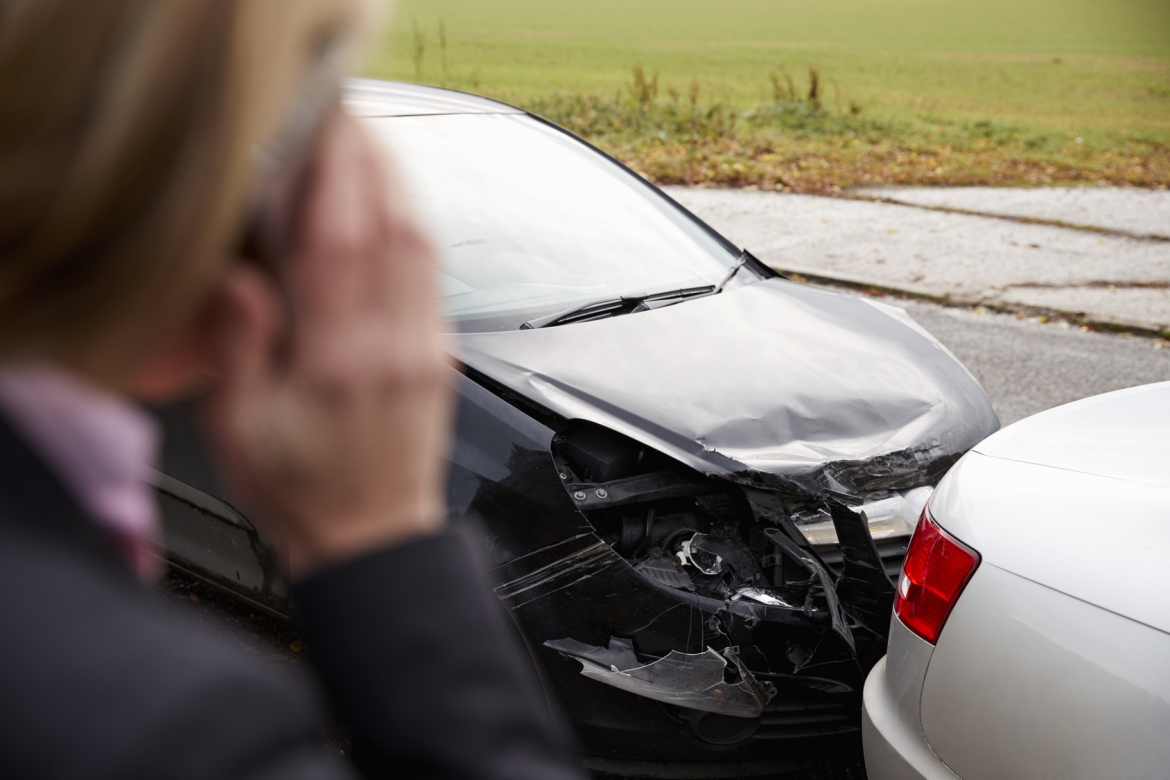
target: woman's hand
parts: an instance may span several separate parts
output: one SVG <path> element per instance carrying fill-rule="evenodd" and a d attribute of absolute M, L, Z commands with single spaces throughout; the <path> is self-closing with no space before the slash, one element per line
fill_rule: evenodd
<path fill-rule="evenodd" d="M 375 548 L 439 530 L 445 519 L 444 482 L 451 407 L 435 287 L 434 251 L 407 209 L 406 197 L 377 140 L 355 120 L 341 114 L 329 124 L 322 139 L 293 255 L 286 264 L 284 297 L 264 273 L 242 265 L 232 269 L 224 282 L 217 354 L 219 382 L 209 402 L 209 419 L 216 447 L 231 484 L 258 515 L 268 536 L 287 552 L 294 578 Z"/>

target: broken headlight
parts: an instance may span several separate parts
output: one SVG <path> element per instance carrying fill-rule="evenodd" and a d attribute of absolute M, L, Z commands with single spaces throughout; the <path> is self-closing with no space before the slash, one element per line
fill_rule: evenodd
<path fill-rule="evenodd" d="M 864 512 L 871 535 L 875 541 L 900 537 L 909 537 L 913 532 L 919 517 L 934 489 L 929 485 L 908 490 L 884 492 L 869 494 L 864 503 L 853 507 L 854 511 Z M 817 546 L 836 545 L 838 541 L 836 530 L 827 510 L 817 509 L 793 512 L 793 520 L 810 544 Z"/>

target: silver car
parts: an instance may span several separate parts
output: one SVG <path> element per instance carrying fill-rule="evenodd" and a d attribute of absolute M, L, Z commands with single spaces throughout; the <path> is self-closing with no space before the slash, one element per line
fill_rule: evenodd
<path fill-rule="evenodd" d="M 864 689 L 863 738 L 869 777 L 979 780 L 1170 777 L 1170 382 L 1102 395 L 1054 409 L 1008 427 L 975 447 L 940 483 L 914 533 L 898 586 L 887 656 L 871 671 Z"/>

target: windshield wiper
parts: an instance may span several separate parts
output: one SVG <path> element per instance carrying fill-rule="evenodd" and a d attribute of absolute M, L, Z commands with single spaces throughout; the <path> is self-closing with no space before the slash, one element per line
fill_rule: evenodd
<path fill-rule="evenodd" d="M 729 271 L 717 285 L 708 285 L 657 293 L 598 300 L 555 314 L 531 320 L 522 324 L 519 329 L 533 329 L 594 320 L 658 308 L 690 298 L 719 294 L 725 287 L 747 263 L 751 256 L 745 249 Z"/>
<path fill-rule="evenodd" d="M 520 329 L 533 329 L 601 319 L 641 311 L 645 311 L 685 299 L 715 294 L 719 289 L 715 284 L 650 294 L 627 296 L 590 302 L 559 313 L 527 321 L 521 325 Z"/>
<path fill-rule="evenodd" d="M 723 291 L 726 284 L 728 284 L 745 265 L 751 256 L 745 249 L 734 265 L 719 284 L 714 288 L 713 295 Z"/>

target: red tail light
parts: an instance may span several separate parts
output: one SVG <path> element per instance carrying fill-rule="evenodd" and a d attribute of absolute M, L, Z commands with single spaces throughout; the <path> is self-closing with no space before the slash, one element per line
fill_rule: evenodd
<path fill-rule="evenodd" d="M 902 622 L 916 634 L 932 644 L 936 644 L 940 633 L 955 603 L 980 562 L 979 554 L 944 532 L 932 519 L 928 510 L 924 509 L 910 542 L 904 563 L 895 601 L 895 612 Z"/>

